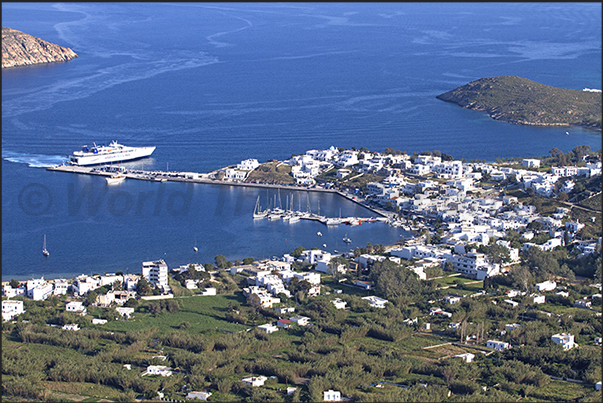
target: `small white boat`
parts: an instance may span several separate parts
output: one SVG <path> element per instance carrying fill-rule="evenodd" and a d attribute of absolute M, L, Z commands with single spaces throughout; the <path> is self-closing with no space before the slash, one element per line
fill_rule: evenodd
<path fill-rule="evenodd" d="M 197 244 L 197 240 L 195 235 L 195 241 L 194 246 L 193 248 L 194 252 L 198 252 Z"/>
<path fill-rule="evenodd" d="M 108 185 L 118 184 L 124 181 L 125 181 L 126 177 L 123 175 L 117 174 L 119 175 L 112 175 L 111 177 L 107 177 L 106 180 Z"/>
<path fill-rule="evenodd" d="M 289 218 L 289 223 L 292 223 L 300 221 L 300 217 L 298 215 L 294 215 Z"/>
<path fill-rule="evenodd" d="M 347 233 L 346 235 L 343 239 L 344 242 L 349 244 L 350 243 L 352 242 L 350 238 L 347 237 Z"/>
<path fill-rule="evenodd" d="M 322 237 L 323 234 L 319 231 L 318 233 L 317 231 L 317 235 L 320 237 Z"/>
<path fill-rule="evenodd" d="M 43 243 L 43 247 L 42 252 L 44 256 L 48 257 L 49 255 L 49 253 L 46 247 L 46 236 L 44 233 Z"/>

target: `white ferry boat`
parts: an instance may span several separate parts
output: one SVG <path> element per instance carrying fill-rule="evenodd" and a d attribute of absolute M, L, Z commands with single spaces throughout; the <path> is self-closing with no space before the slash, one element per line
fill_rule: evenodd
<path fill-rule="evenodd" d="M 153 153 L 156 147 L 130 147 L 119 144 L 115 141 L 113 141 L 107 146 L 98 146 L 95 144 L 91 147 L 84 145 L 80 151 L 75 151 L 70 157 L 70 162 L 75 165 L 83 166 L 125 161 L 147 157 Z"/>

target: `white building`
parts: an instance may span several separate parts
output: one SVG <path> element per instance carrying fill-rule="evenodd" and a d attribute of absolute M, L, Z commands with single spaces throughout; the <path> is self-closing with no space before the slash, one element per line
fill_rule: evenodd
<path fill-rule="evenodd" d="M 173 373 L 172 369 L 169 367 L 161 365 L 149 365 L 146 370 L 145 374 L 152 375 L 156 375 L 165 376 L 163 377 L 171 376 Z"/>
<path fill-rule="evenodd" d="M 368 296 L 366 297 L 362 297 L 362 299 L 367 301 L 371 307 L 383 309 L 381 308 L 385 308 L 385 304 L 390 301 L 380 298 L 376 296 Z"/>
<path fill-rule="evenodd" d="M 249 159 L 241 161 L 242 162 L 237 165 L 237 170 L 242 170 L 251 171 L 255 169 L 260 165 L 257 159 Z"/>
<path fill-rule="evenodd" d="M 534 304 L 541 304 L 546 302 L 546 298 L 544 295 L 538 294 L 532 294 L 531 293 L 530 298 L 532 298 Z"/>
<path fill-rule="evenodd" d="M 12 320 L 12 319 L 20 314 L 25 312 L 23 306 L 23 301 L 8 300 L 4 300 L 2 303 L 2 317 L 4 321 Z"/>
<path fill-rule="evenodd" d="M 53 290 L 54 295 L 65 295 L 67 292 L 69 288 L 69 284 L 66 280 L 62 279 L 56 279 L 58 280 L 54 280 L 54 292 Z"/>
<path fill-rule="evenodd" d="M 189 399 L 197 399 L 201 400 L 206 401 L 208 397 L 209 397 L 213 394 L 211 392 L 199 391 L 192 391 L 187 394 L 186 398 Z"/>
<path fill-rule="evenodd" d="M 258 326 L 258 329 L 260 329 L 264 331 L 268 334 L 274 333 L 274 332 L 278 331 L 278 327 L 269 323 L 266 324 Z"/>
<path fill-rule="evenodd" d="M 483 280 L 487 277 L 496 275 L 500 273 L 500 266 L 497 264 L 491 263 L 487 260 L 486 255 L 481 253 L 471 252 L 464 255 L 450 255 L 446 256 L 446 260 L 451 262 L 455 271 L 466 275 L 477 280 Z"/>
<path fill-rule="evenodd" d="M 556 334 L 551 337 L 552 341 L 560 345 L 566 350 L 568 350 L 572 348 L 577 345 L 574 342 L 574 335 L 567 333 L 563 333 L 559 334 Z"/>
<path fill-rule="evenodd" d="M 334 305 L 336 309 L 345 309 L 347 302 L 338 298 L 336 299 L 331 301 Z"/>
<path fill-rule="evenodd" d="M 464 361 L 468 363 L 472 362 L 475 357 L 475 355 L 471 353 L 464 353 L 462 354 L 456 355 L 455 358 L 460 358 L 464 360 Z"/>
<path fill-rule="evenodd" d="M 32 300 L 44 300 L 46 299 L 53 294 L 53 291 L 54 287 L 52 283 L 44 283 L 44 284 L 36 286 L 36 287 L 32 289 L 31 296 Z"/>
<path fill-rule="evenodd" d="M 87 276 L 83 274 L 78 276 L 75 280 L 71 286 L 75 295 L 79 296 L 83 296 L 88 292 L 96 289 L 101 287 L 100 278 L 95 278 Z"/>
<path fill-rule="evenodd" d="M 247 384 L 251 385 L 253 387 L 258 387 L 263 386 L 265 382 L 268 378 L 264 376 L 261 376 L 257 377 L 253 377 L 243 378 L 242 381 Z"/>
<path fill-rule="evenodd" d="M 66 324 L 61 328 L 64 330 L 69 330 L 76 331 L 80 330 L 79 325 L 77 324 Z"/>
<path fill-rule="evenodd" d="M 148 281 L 154 285 L 158 287 L 168 287 L 168 267 L 164 260 L 157 260 L 155 261 L 148 261 L 142 263 L 142 276 Z"/>
<path fill-rule="evenodd" d="M 341 401 L 341 393 L 340 391 L 336 391 L 329 389 L 328 391 L 324 391 L 323 394 L 323 401 Z"/>
<path fill-rule="evenodd" d="M 24 286 L 20 286 L 16 288 L 13 288 L 8 284 L 3 287 L 3 296 L 7 297 L 8 298 L 12 298 L 16 296 L 27 296 L 27 291 L 25 287 Z"/>
<path fill-rule="evenodd" d="M 33 289 L 37 287 L 46 283 L 46 282 L 42 276 L 40 279 L 32 279 L 27 281 L 26 285 L 27 293 L 28 298 L 32 298 Z"/>
<path fill-rule="evenodd" d="M 538 159 L 523 159 L 522 162 L 522 166 L 530 168 L 536 168 L 540 167 L 540 160 Z"/>
<path fill-rule="evenodd" d="M 200 295 L 203 296 L 213 296 L 217 295 L 217 289 L 213 287 L 206 287 L 201 293 Z"/>
<path fill-rule="evenodd" d="M 551 291 L 555 289 L 556 287 L 556 282 L 552 281 L 546 281 L 541 283 L 535 284 L 537 291 L 542 292 Z"/>
<path fill-rule="evenodd" d="M 83 302 L 79 301 L 73 301 L 66 304 L 66 311 L 69 312 L 74 313 L 78 313 L 82 315 L 85 315 L 87 311 L 85 306 L 83 306 Z"/>
<path fill-rule="evenodd" d="M 116 307 L 115 309 L 117 313 L 118 313 L 123 317 L 129 319 L 134 312 L 134 308 L 130 307 Z"/>
<path fill-rule="evenodd" d="M 224 178 L 229 180 L 240 181 L 244 181 L 247 176 L 249 172 L 250 171 L 246 171 L 230 168 L 226 168 L 220 171 L 224 173 Z"/>
<path fill-rule="evenodd" d="M 306 326 L 309 324 L 310 320 L 310 318 L 309 317 L 301 316 L 298 315 L 290 318 L 289 319 L 293 322 L 294 322 L 299 326 Z"/>
<path fill-rule="evenodd" d="M 497 351 L 502 351 L 510 348 L 510 344 L 506 342 L 494 340 L 488 340 L 487 342 L 487 346 L 488 348 L 492 348 Z"/>

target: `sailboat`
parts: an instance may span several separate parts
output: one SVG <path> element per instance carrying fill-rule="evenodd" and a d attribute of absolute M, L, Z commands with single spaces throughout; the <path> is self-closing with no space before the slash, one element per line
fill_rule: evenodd
<path fill-rule="evenodd" d="M 264 218 L 267 216 L 267 211 L 260 211 L 260 207 L 259 204 L 260 200 L 260 196 L 258 196 L 254 210 L 253 214 L 253 218 L 255 219 L 259 219 Z"/>
<path fill-rule="evenodd" d="M 44 233 L 43 243 L 43 247 L 42 252 L 44 256 L 48 257 L 49 255 L 49 253 L 46 247 L 46 236 Z"/>
<path fill-rule="evenodd" d="M 197 239 L 195 235 L 195 243 L 193 248 L 194 252 L 197 252 L 198 251 L 197 244 Z"/>
<path fill-rule="evenodd" d="M 343 239 L 344 242 L 349 244 L 350 243 L 352 242 L 351 239 L 347 237 L 347 232 L 345 236 Z"/>

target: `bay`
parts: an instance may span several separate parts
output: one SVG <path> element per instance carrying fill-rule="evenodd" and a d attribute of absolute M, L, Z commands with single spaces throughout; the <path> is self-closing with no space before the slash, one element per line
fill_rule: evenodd
<path fill-rule="evenodd" d="M 233 260 L 251 256 L 258 258 L 291 252 L 296 246 L 338 248 L 346 229 L 355 246 L 396 241 L 403 233 L 381 224 L 332 229 L 316 223 L 254 222 L 250 215 L 257 196 L 267 200 L 266 190 L 193 185 L 188 213 L 171 215 L 165 198 L 156 216 L 152 202 L 163 185 L 167 195 L 188 195 L 188 185 L 132 182 L 108 190 L 95 215 L 83 203 L 76 215 L 69 209 L 86 188 L 98 196 L 106 187 L 104 180 L 46 171 L 43 167 L 57 163 L 83 144 L 117 142 L 135 146 L 157 145 L 152 158 L 136 163 L 145 168 L 206 172 L 250 158 L 282 160 L 310 149 L 365 147 L 378 152 L 388 147 L 413 152 L 440 150 L 457 158 L 494 160 L 499 157 L 544 156 L 555 146 L 565 152 L 583 144 L 600 149 L 601 133 L 574 128 L 541 128 L 498 123 L 483 114 L 437 100 L 434 96 L 486 75 L 516 75 L 549 85 L 567 88 L 601 88 L 601 4 L 594 3 L 58 3 L 2 3 L 4 25 L 74 49 L 80 57 L 67 63 L 2 70 L 2 279 L 127 270 L 138 273 L 143 260 L 165 258 L 170 267 L 196 260 L 207 262 L 220 253 Z M 332 195 L 310 194 L 313 208 L 330 209 L 332 214 L 367 215 L 357 205 Z M 37 216 L 23 210 L 23 195 L 33 189 L 52 198 L 51 208 Z M 51 256 L 45 260 L 39 250 L 45 232 Z M 136 206 L 141 194 L 149 195 L 144 208 L 136 215 Z M 200 251 L 193 256 L 192 245 L 196 236 Z M 118 208 L 131 199 L 132 209 Z M 325 239 L 317 239 L 316 231 L 322 231 Z"/>

